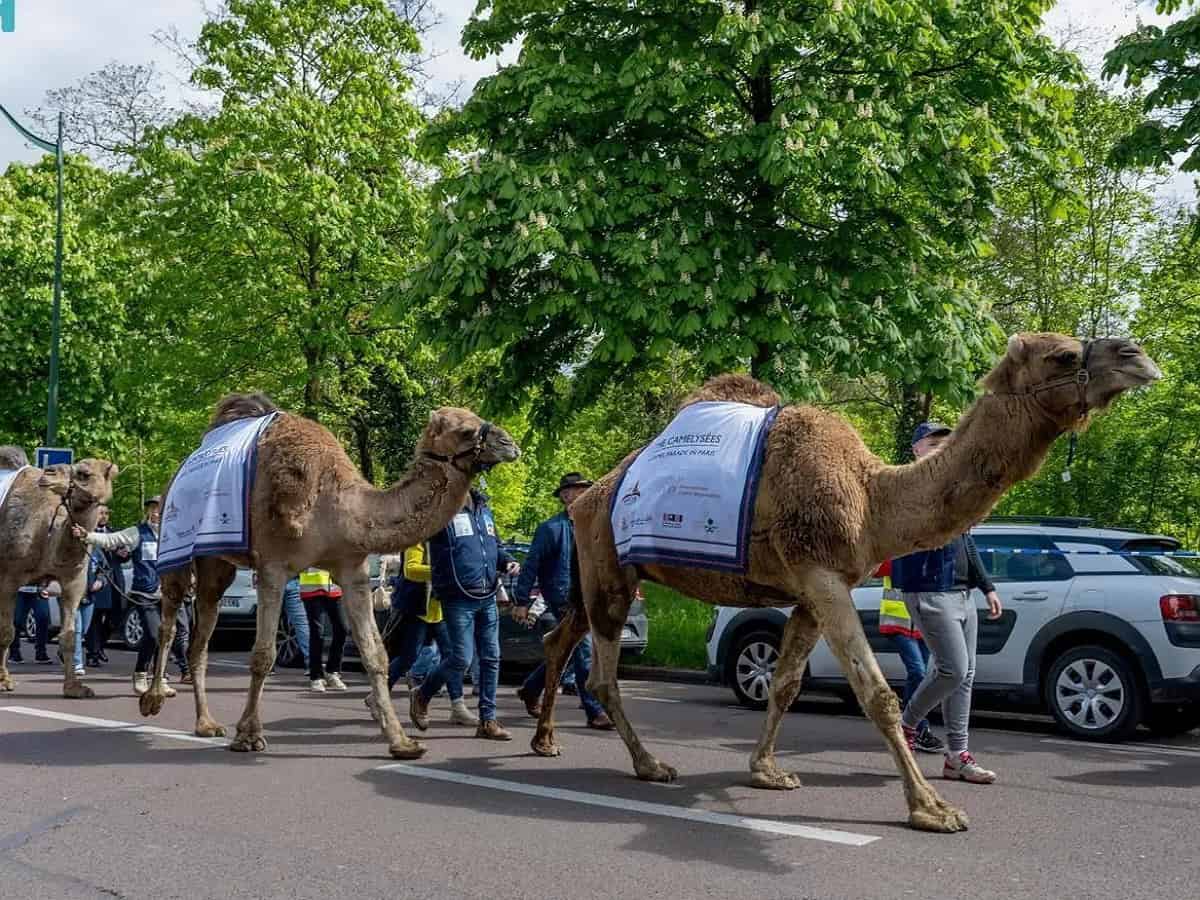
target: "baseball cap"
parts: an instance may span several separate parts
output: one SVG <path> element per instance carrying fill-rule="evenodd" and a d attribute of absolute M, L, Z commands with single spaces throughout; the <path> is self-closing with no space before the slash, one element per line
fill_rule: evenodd
<path fill-rule="evenodd" d="M 928 436 L 947 435 L 951 433 L 952 429 L 940 423 L 934 422 L 923 422 L 914 430 L 912 441 L 913 446 Z"/>

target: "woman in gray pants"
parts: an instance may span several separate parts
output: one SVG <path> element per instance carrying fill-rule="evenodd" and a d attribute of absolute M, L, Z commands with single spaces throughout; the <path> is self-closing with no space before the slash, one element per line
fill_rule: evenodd
<path fill-rule="evenodd" d="M 967 533 L 944 547 L 912 554 L 893 562 L 893 584 L 901 591 L 915 628 L 922 632 L 932 657 L 924 679 L 909 700 L 902 715 L 902 727 L 911 748 L 916 740 L 918 723 L 941 703 L 948 747 L 942 775 L 947 778 L 981 784 L 994 783 L 997 774 L 978 765 L 968 748 L 968 731 L 972 689 L 975 669 L 978 616 L 970 591 L 976 587 L 986 595 L 990 619 L 998 619 L 1002 613 L 1001 600 L 982 565 L 973 541 Z M 936 452 L 951 430 L 935 423 L 922 423 L 914 434 L 913 449 L 918 458 Z"/>

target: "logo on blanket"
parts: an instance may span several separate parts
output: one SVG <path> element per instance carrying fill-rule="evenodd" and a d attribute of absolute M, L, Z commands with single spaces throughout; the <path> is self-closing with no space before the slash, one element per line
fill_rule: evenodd
<path fill-rule="evenodd" d="M 621 498 L 621 502 L 626 505 L 630 505 L 639 501 L 641 497 L 638 483 L 635 482 L 631 490 L 625 493 Z"/>
<path fill-rule="evenodd" d="M 173 501 L 169 501 L 165 512 L 163 516 L 163 522 L 166 523 L 174 521 L 180 513 L 180 509 Z"/>
<path fill-rule="evenodd" d="M 675 513 L 664 513 L 662 517 L 662 526 L 668 528 L 682 528 L 684 522 L 684 518 L 683 514 Z"/>
<path fill-rule="evenodd" d="M 719 530 L 719 525 L 715 522 L 713 518 L 709 517 L 706 520 L 704 527 L 706 533 L 713 534 Z"/>

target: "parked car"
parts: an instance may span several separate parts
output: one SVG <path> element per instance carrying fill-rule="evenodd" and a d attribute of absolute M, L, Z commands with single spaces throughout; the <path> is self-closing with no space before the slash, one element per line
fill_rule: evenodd
<path fill-rule="evenodd" d="M 1160 556 L 1120 556 L 1110 551 L 1168 551 L 1180 548 L 1172 537 L 1095 526 L 1087 519 L 1045 518 L 1037 519 L 993 519 L 971 531 L 1006 609 L 995 622 L 980 614 L 975 684 L 977 706 L 1048 710 L 1063 730 L 1078 739 L 1114 741 L 1128 738 L 1141 723 L 1160 735 L 1183 733 L 1200 725 L 1200 571 L 1192 561 Z M 741 704 L 764 709 L 789 609 L 718 608 L 709 631 L 707 645 L 710 676 L 729 686 Z M 905 672 L 898 656 L 877 629 L 882 583 L 873 579 L 852 592 L 869 641 L 890 684 L 902 690 Z M 822 639 L 811 655 L 805 671 L 805 688 L 853 696 L 834 656 Z"/>

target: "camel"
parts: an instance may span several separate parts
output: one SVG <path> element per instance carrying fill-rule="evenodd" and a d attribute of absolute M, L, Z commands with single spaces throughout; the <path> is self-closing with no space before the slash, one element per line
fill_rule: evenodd
<path fill-rule="evenodd" d="M 233 581 L 237 566 L 254 568 L 257 575 L 257 620 L 248 697 L 230 750 L 245 752 L 266 750 L 259 711 L 264 681 L 275 663 L 275 641 L 286 581 L 311 565 L 330 571 L 343 591 L 343 603 L 371 685 L 381 727 L 393 758 L 414 759 L 424 754 L 425 747 L 404 734 L 387 689 L 387 659 L 373 614 L 368 571 L 368 553 L 397 553 L 442 529 L 463 506 L 474 475 L 497 464 L 517 459 L 521 452 L 506 432 L 467 410 L 447 407 L 433 412 L 416 449 L 414 461 L 398 482 L 386 491 L 367 484 L 331 432 L 313 421 L 282 411 L 260 438 L 249 512 L 251 544 L 248 555 L 197 557 L 190 566 L 161 574 L 163 615 L 159 647 L 169 647 L 174 633 L 175 613 L 195 578 L 195 622 L 188 660 L 194 679 L 197 736 L 224 736 L 225 730 L 210 714 L 206 693 L 207 646 L 215 626 L 220 598 Z M 220 401 L 208 430 L 239 419 L 266 415 L 278 410 L 266 396 L 233 394 Z M 166 697 L 164 675 L 168 653 L 159 654 L 151 689 L 139 699 L 144 716 L 158 714 Z"/>
<path fill-rule="evenodd" d="M 822 634 L 837 657 L 862 708 L 883 735 L 902 776 L 912 828 L 950 833 L 967 828 L 967 815 L 942 800 L 918 768 L 901 732 L 899 705 L 871 651 L 850 594 L 883 560 L 944 545 L 985 517 L 1007 488 L 1037 472 L 1058 435 L 1085 427 L 1091 415 L 1106 408 L 1121 392 L 1153 382 L 1162 374 L 1138 346 L 1128 340 L 1102 339 L 1086 342 L 1056 334 L 1022 334 L 1011 337 L 1005 354 L 982 382 L 983 391 L 939 453 L 911 465 L 891 466 L 870 453 L 855 430 L 839 416 L 807 406 L 783 407 L 768 438 L 751 533 L 748 569 L 745 575 L 659 565 L 620 567 L 609 513 L 612 496 L 635 452 L 575 501 L 571 508 L 576 544 L 574 609 L 545 640 L 548 681 L 532 749 L 542 756 L 557 756 L 553 719 L 557 682 L 572 649 L 590 627 L 595 646 L 588 687 L 601 701 L 628 748 L 640 780 L 671 782 L 678 773 L 645 750 L 625 714 L 616 682 L 621 630 L 639 579 L 649 579 L 706 603 L 742 607 L 795 606 L 784 631 L 764 728 L 750 759 L 751 784 L 763 788 L 785 790 L 799 788 L 800 778 L 779 768 L 773 755 L 781 718 L 799 694 L 806 658 Z M 708 382 L 683 404 L 717 399 L 774 407 L 780 400 L 772 389 L 744 375 L 723 375 Z"/>
<path fill-rule="evenodd" d="M 94 530 L 99 517 L 99 507 L 111 500 L 113 479 L 118 475 L 118 466 L 104 459 L 88 458 L 69 465 L 56 465 L 43 470 L 31 467 L 18 472 L 0 510 L 0 691 L 13 691 L 16 686 L 7 669 L 8 648 L 14 635 L 13 621 L 16 591 L 23 585 L 54 578 L 61 586 L 59 647 L 63 661 L 63 697 L 81 699 L 94 697 L 94 692 L 74 673 L 74 642 L 84 638 L 74 632 L 75 613 L 86 591 L 88 552 L 86 546 L 71 534 L 73 523 Z M 0 448 L 0 466 L 16 468 L 27 464 L 24 453 L 17 448 Z"/>

